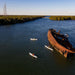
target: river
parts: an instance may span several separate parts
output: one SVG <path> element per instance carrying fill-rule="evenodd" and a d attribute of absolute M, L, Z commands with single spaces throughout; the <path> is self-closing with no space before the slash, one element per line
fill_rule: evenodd
<path fill-rule="evenodd" d="M 40 19 L 39 19 L 32 21 L 24 23 L 11 25 L 5 26 L 0 26 L 0 75 L 74 75 L 75 73 L 75 56 L 73 56 L 73 57 L 69 59 L 65 59 L 64 57 L 54 50 L 53 52 L 52 52 L 44 47 L 44 45 L 49 45 L 49 43 L 47 37 L 47 33 L 49 28 L 53 28 L 57 30 L 61 30 L 61 33 L 65 34 L 65 33 L 69 34 L 69 40 L 75 48 L 75 22 L 74 20 L 58 21 L 54 21 L 50 20 L 47 18 L 42 18 Z M 29 55 L 29 52 L 31 52 L 38 56 L 38 58 L 37 59 L 33 58 Z M 30 38 L 36 38 L 39 40 L 35 41 L 30 41 Z"/>

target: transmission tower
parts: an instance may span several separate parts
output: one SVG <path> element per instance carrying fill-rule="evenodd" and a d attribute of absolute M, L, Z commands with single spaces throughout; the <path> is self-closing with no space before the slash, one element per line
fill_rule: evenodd
<path fill-rule="evenodd" d="M 6 4 L 4 4 L 4 15 L 7 15 L 7 11 Z"/>

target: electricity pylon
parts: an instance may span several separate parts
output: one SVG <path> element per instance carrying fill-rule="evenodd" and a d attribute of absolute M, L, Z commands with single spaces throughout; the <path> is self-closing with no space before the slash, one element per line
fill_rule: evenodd
<path fill-rule="evenodd" d="M 4 15 L 7 15 L 7 11 L 6 4 L 4 4 Z"/>

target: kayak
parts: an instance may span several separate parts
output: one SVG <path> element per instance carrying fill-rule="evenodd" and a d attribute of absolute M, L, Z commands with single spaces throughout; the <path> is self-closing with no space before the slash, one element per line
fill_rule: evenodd
<path fill-rule="evenodd" d="M 68 39 L 69 35 L 67 34 L 64 34 Z"/>
<path fill-rule="evenodd" d="M 45 44 L 45 48 L 49 49 L 49 50 L 53 51 L 53 49 L 51 48 L 46 45 Z"/>
<path fill-rule="evenodd" d="M 34 41 L 39 39 L 34 38 L 31 38 L 29 39 Z"/>
<path fill-rule="evenodd" d="M 29 51 L 29 55 L 35 58 L 37 58 L 37 56 L 30 52 Z"/>

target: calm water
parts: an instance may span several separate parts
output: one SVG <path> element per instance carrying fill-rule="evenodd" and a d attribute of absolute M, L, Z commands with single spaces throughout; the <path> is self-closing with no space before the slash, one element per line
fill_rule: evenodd
<path fill-rule="evenodd" d="M 57 52 L 55 51 L 52 52 L 45 48 L 44 45 L 49 45 L 49 43 L 47 39 L 47 33 L 49 28 L 53 28 L 57 30 L 61 30 L 61 33 L 66 34 L 64 33 L 68 33 L 70 37 L 69 38 L 70 41 L 75 48 L 75 21 L 70 20 L 68 21 L 52 21 L 47 18 L 43 18 L 41 19 L 40 19 L 33 21 L 28 22 L 20 24 L 13 25 L 9 26 L 0 26 L 0 75 L 57 75 L 55 74 L 60 75 L 74 75 L 75 73 L 75 56 L 70 59 L 66 59 L 61 55 Z M 29 52 L 31 52 L 37 55 L 38 57 L 38 59 L 35 59 L 30 56 L 29 57 Z M 35 38 L 33 37 L 38 38 L 38 41 L 30 41 L 30 38 Z"/>

